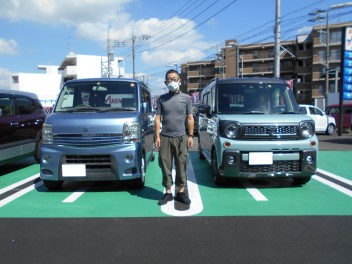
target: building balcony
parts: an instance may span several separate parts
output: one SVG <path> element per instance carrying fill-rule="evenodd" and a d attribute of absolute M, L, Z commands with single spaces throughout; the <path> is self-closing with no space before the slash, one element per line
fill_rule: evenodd
<path fill-rule="evenodd" d="M 304 67 L 298 67 L 297 69 L 297 73 L 300 74 L 311 74 L 312 71 L 312 67 L 310 66 L 306 66 Z"/>
<path fill-rule="evenodd" d="M 312 98 L 321 98 L 325 96 L 323 93 L 324 92 L 318 89 L 312 89 Z"/>
<path fill-rule="evenodd" d="M 295 85 L 297 90 L 311 90 L 311 86 L 312 86 L 311 82 L 307 82 L 301 83 L 297 82 Z"/>
<path fill-rule="evenodd" d="M 297 51 L 296 52 L 296 57 L 299 58 L 311 58 L 312 56 L 312 50 L 299 50 Z"/>
<path fill-rule="evenodd" d="M 63 77 L 70 77 L 77 76 L 77 66 L 67 66 L 63 72 Z"/>
<path fill-rule="evenodd" d="M 188 83 L 187 86 L 187 90 L 193 90 L 201 88 L 200 87 L 199 83 Z"/>

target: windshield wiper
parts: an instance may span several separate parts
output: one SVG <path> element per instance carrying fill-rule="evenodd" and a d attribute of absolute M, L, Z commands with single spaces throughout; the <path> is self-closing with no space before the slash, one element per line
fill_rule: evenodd
<path fill-rule="evenodd" d="M 109 108 L 102 110 L 99 111 L 103 112 L 118 111 L 136 111 L 136 109 L 132 107 L 115 107 L 113 108 Z"/>
<path fill-rule="evenodd" d="M 249 111 L 245 112 L 240 113 L 242 114 L 266 114 L 264 112 L 260 111 Z"/>
<path fill-rule="evenodd" d="M 288 111 L 284 112 L 279 113 L 281 114 L 297 114 L 298 112 L 291 111 Z"/>

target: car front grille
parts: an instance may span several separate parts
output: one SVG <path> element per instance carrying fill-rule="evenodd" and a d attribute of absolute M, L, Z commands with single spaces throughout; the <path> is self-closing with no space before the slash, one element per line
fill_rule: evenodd
<path fill-rule="evenodd" d="M 87 169 L 110 169 L 112 165 L 111 155 L 67 155 L 63 157 L 62 162 L 64 164 L 85 164 Z"/>
<path fill-rule="evenodd" d="M 99 134 L 88 134 L 90 135 L 84 134 L 55 134 L 54 137 L 54 144 L 57 145 L 83 146 L 101 146 L 106 145 L 121 144 L 122 140 L 122 134 L 118 133 L 113 134 L 111 133 L 101 133 Z"/>
<path fill-rule="evenodd" d="M 297 126 L 290 125 L 286 125 L 278 126 L 274 125 L 260 126 L 252 125 L 250 126 L 244 126 L 243 129 L 242 138 L 245 139 L 259 139 L 263 138 L 268 139 L 279 139 L 284 138 L 286 139 L 290 138 L 295 139 L 298 137 L 298 130 Z"/>
<path fill-rule="evenodd" d="M 282 172 L 299 172 L 300 170 L 300 161 L 274 161 L 272 165 L 249 165 L 248 161 L 241 161 L 241 166 L 240 171 L 242 172 L 257 173 L 268 173 L 275 172 L 273 173 Z"/>

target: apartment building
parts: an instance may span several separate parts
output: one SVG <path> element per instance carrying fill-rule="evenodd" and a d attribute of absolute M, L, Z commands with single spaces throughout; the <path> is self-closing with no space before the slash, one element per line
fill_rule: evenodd
<path fill-rule="evenodd" d="M 329 40 L 327 43 L 327 25 L 315 26 L 308 34 L 296 36 L 296 39 L 291 41 L 281 41 L 280 46 L 280 78 L 288 81 L 292 81 L 294 93 L 298 102 L 303 104 L 313 104 L 323 108 L 328 104 L 333 103 L 337 95 L 340 78 L 341 48 L 341 39 L 342 29 L 347 26 L 352 26 L 352 22 L 346 23 L 332 24 L 328 25 L 329 35 Z M 217 53 L 217 60 L 192 62 L 181 65 L 182 70 L 183 80 L 187 80 L 183 85 L 184 91 L 190 93 L 201 90 L 206 84 L 210 80 L 214 78 L 251 77 L 274 77 L 274 54 L 275 42 L 239 45 L 236 39 L 226 40 L 223 48 Z M 328 91 L 324 90 L 328 83 Z M 328 74 L 326 79 L 326 70 Z"/>

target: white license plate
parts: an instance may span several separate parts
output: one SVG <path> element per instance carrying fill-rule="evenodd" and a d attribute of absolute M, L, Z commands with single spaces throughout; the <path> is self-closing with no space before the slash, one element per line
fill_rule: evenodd
<path fill-rule="evenodd" d="M 65 177 L 85 177 L 86 175 L 86 165 L 84 164 L 62 164 L 62 176 Z"/>
<path fill-rule="evenodd" d="M 249 165 L 272 165 L 273 163 L 273 153 L 271 152 L 250 152 L 249 155 Z"/>

